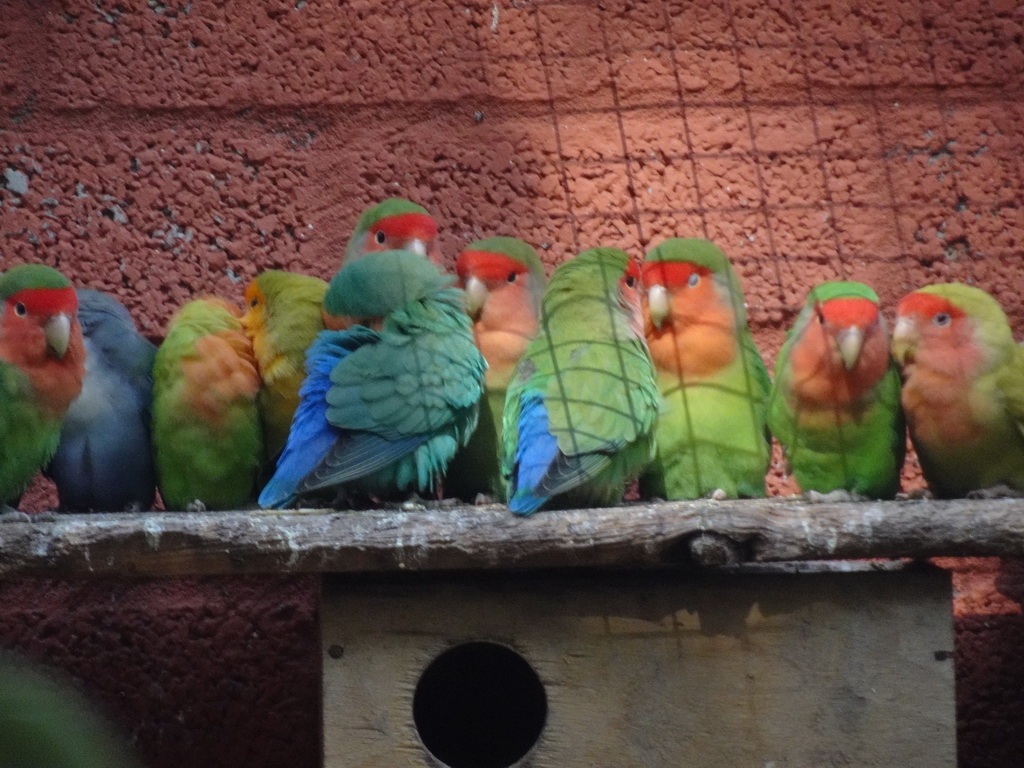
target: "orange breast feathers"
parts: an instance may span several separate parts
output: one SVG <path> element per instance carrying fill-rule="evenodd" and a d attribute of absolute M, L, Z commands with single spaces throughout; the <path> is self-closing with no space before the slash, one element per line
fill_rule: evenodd
<path fill-rule="evenodd" d="M 190 406 L 209 423 L 219 425 L 229 416 L 231 405 L 239 401 L 250 401 L 255 398 L 260 386 L 260 378 L 250 342 L 241 330 L 231 330 L 205 336 L 195 342 L 195 355 L 183 361 L 184 395 Z"/>
<path fill-rule="evenodd" d="M 832 299 L 818 304 L 791 352 L 792 386 L 795 396 L 805 405 L 829 407 L 850 405 L 864 399 L 886 373 L 889 365 L 889 344 L 877 306 L 869 299 L 851 297 Z"/>
<path fill-rule="evenodd" d="M 30 379 L 38 404 L 58 417 L 62 417 L 71 403 L 80 393 L 85 370 L 85 350 L 80 326 L 77 317 L 77 297 L 72 287 L 27 289 L 17 292 L 8 298 L 3 308 L 2 328 L 0 332 L 0 359 L 15 366 Z M 53 325 L 52 320 L 61 315 L 63 328 L 58 335 L 66 333 L 65 348 L 55 351 L 48 335 L 48 326 Z"/>
<path fill-rule="evenodd" d="M 975 413 L 976 398 L 972 400 L 971 394 L 974 382 L 990 362 L 985 351 L 975 340 L 973 320 L 961 309 L 941 296 L 916 292 L 904 297 L 897 309 L 897 323 L 894 330 L 893 353 L 903 372 L 902 404 L 912 423 L 915 434 L 926 440 L 965 442 L 980 438 L 984 430 L 982 423 L 989 414 Z"/>
<path fill-rule="evenodd" d="M 526 265 L 506 255 L 487 251 L 464 251 L 459 257 L 456 266 L 460 286 L 466 291 L 468 311 L 473 319 L 474 341 L 489 365 L 487 375 L 488 383 L 492 384 L 495 377 L 507 380 L 531 340 L 538 333 L 539 287 L 533 285 L 533 278 Z"/>
<path fill-rule="evenodd" d="M 734 361 L 738 352 L 738 342 L 732 306 L 716 287 L 710 270 L 688 262 L 646 262 L 643 266 L 643 281 L 647 291 L 647 299 L 644 303 L 645 335 L 655 364 L 660 371 L 675 373 L 681 377 L 700 378 L 711 376 Z"/>

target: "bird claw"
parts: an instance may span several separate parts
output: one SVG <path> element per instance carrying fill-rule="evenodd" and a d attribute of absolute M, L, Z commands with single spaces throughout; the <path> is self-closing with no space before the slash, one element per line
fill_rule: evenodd
<path fill-rule="evenodd" d="M 191 513 L 202 513 L 207 511 L 207 506 L 199 499 L 195 499 L 186 505 L 185 511 Z"/>
<path fill-rule="evenodd" d="M 974 490 L 967 493 L 965 498 L 975 500 L 984 500 L 1014 498 L 1023 498 L 1024 494 L 1021 490 L 1012 488 L 1005 484 L 1001 483 L 987 488 Z"/>
<path fill-rule="evenodd" d="M 722 488 L 717 488 L 709 494 L 708 499 L 716 501 L 723 501 L 728 499 L 729 497 L 728 493 Z"/>
<path fill-rule="evenodd" d="M 926 487 L 914 489 L 905 493 L 900 493 L 895 496 L 896 500 L 912 501 L 921 500 L 933 500 L 935 497 L 933 493 Z"/>
<path fill-rule="evenodd" d="M 853 492 L 842 489 L 836 489 L 825 493 L 812 490 L 805 491 L 803 495 L 805 500 L 811 503 L 837 503 L 860 502 L 869 501 L 867 497 Z"/>
<path fill-rule="evenodd" d="M 481 493 L 477 493 L 473 503 L 476 506 L 485 506 L 498 503 L 496 498 L 492 495 Z"/>
<path fill-rule="evenodd" d="M 31 522 L 32 518 L 27 514 L 21 511 L 7 505 L 0 505 L 0 523 L 14 522 L 15 523 L 24 523 Z"/>

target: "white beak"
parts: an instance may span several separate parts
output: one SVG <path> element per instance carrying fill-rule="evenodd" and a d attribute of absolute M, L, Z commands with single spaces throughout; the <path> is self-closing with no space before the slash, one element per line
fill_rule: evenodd
<path fill-rule="evenodd" d="M 470 276 L 466 282 L 465 293 L 465 300 L 467 312 L 471 317 L 475 318 L 480 314 L 489 294 L 488 290 L 483 282 L 476 277 Z"/>
<path fill-rule="evenodd" d="M 847 371 L 852 370 L 856 364 L 863 345 L 864 337 L 863 331 L 856 326 L 852 326 L 839 333 L 836 337 L 840 356 Z"/>
<path fill-rule="evenodd" d="M 48 348 L 58 358 L 63 358 L 70 344 L 71 319 L 66 313 L 60 313 L 49 318 L 44 327 L 44 334 Z"/>
<path fill-rule="evenodd" d="M 654 284 L 649 287 L 647 294 L 649 315 L 653 323 L 659 330 L 667 317 L 669 316 L 671 309 L 670 297 L 666 288 L 662 285 Z"/>

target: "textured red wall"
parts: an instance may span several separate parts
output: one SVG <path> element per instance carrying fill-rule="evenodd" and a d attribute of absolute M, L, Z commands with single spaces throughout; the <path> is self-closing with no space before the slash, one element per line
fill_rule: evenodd
<path fill-rule="evenodd" d="M 353 2 L 213 0 L 7 0 L 0 12 L 0 264 L 42 260 L 124 299 L 149 335 L 159 339 L 170 311 L 203 290 L 236 297 L 260 268 L 285 267 L 329 277 L 358 211 L 386 195 L 411 197 L 435 212 L 447 256 L 480 235 L 518 234 L 541 248 L 551 264 L 595 243 L 622 246 L 635 255 L 669 235 L 707 235 L 731 253 L 745 283 L 753 328 L 770 364 L 809 286 L 837 275 L 872 283 L 889 309 L 902 293 L 929 282 L 967 279 L 994 292 L 1024 332 L 1023 106 L 1024 10 L 1013 0 L 613 0 L 603 2 L 406 0 Z M 146 583 L 17 582 L 0 585 L 0 641 L 73 670 L 133 735 L 152 766 L 317 765 L 318 701 L 313 580 L 222 580 Z M 1023 569 L 987 560 L 944 563 L 955 570 L 961 766 L 999 768 L 1024 764 Z"/>

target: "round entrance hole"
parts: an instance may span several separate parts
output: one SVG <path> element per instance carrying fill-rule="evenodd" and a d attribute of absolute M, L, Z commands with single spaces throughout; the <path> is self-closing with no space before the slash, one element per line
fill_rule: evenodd
<path fill-rule="evenodd" d="M 510 648 L 496 643 L 477 641 L 456 646 L 440 654 L 424 671 L 416 687 L 413 700 L 413 716 L 421 741 L 433 756 L 451 768 L 507 768 L 523 757 L 537 741 L 546 722 L 547 704 L 545 691 L 537 674 L 524 658 Z"/>

